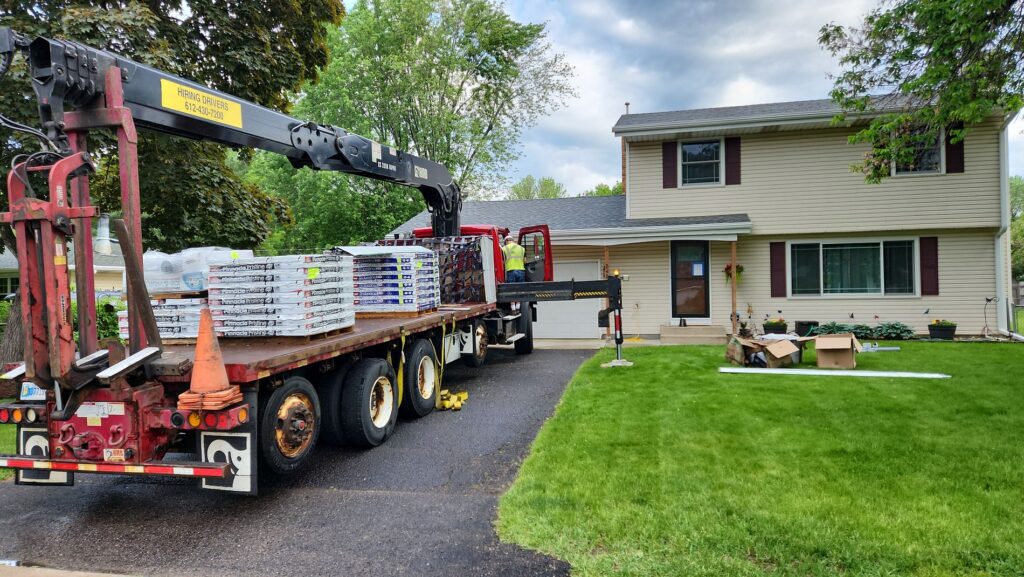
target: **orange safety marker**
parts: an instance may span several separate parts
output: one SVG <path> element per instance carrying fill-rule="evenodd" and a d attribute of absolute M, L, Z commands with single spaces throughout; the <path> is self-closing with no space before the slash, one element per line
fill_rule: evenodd
<path fill-rule="evenodd" d="M 220 410 L 241 401 L 243 397 L 239 387 L 229 382 L 218 340 L 214 331 L 212 316 L 208 307 L 204 307 L 200 313 L 200 319 L 189 391 L 180 395 L 177 406 L 181 410 Z"/>

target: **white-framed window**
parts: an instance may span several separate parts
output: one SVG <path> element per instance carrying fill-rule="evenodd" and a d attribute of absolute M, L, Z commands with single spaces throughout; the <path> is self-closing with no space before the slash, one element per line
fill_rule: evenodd
<path fill-rule="evenodd" d="M 909 164 L 902 164 L 892 161 L 892 176 L 903 176 L 933 174 L 941 174 L 945 172 L 944 130 L 940 130 L 933 141 L 921 142 L 916 143 L 914 147 L 914 158 Z M 925 129 L 917 129 L 912 132 L 916 135 L 922 133 Z"/>
<path fill-rule="evenodd" d="M 704 186 L 716 186 L 724 183 L 724 144 L 722 139 L 714 138 L 679 142 L 678 151 L 679 155 L 677 165 L 679 169 L 678 179 L 679 187 Z"/>
<path fill-rule="evenodd" d="M 19 288 L 20 280 L 19 276 L 0 276 L 0 298 L 7 295 L 15 292 Z"/>
<path fill-rule="evenodd" d="M 892 239 L 808 241 L 793 241 L 788 243 L 788 274 L 789 294 L 793 297 L 873 295 L 880 296 L 914 296 L 918 294 L 917 264 L 918 256 L 916 239 Z"/>

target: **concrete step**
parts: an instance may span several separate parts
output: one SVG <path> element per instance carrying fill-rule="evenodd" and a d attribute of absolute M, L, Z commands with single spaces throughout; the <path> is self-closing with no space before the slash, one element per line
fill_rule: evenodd
<path fill-rule="evenodd" d="M 723 334 L 718 336 L 684 335 L 662 335 L 660 338 L 660 344 L 665 345 L 721 345 L 723 346 L 727 344 L 727 337 Z"/>
<path fill-rule="evenodd" d="M 727 329 L 719 325 L 693 325 L 682 327 L 671 325 L 662 325 L 660 328 L 660 333 L 662 336 L 671 335 L 690 335 L 713 336 L 719 336 L 727 334 Z"/>

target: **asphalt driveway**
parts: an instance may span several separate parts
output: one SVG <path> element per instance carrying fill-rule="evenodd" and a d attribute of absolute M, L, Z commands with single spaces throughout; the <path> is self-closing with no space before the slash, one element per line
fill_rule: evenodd
<path fill-rule="evenodd" d="M 453 364 L 446 375 L 448 388 L 469 391 L 469 401 L 461 412 L 437 412 L 415 422 L 400 422 L 395 434 L 384 446 L 365 452 L 321 448 L 313 466 L 289 479 L 271 484 L 261 479 L 262 496 L 254 499 L 197 490 L 189 480 L 80 476 L 74 488 L 31 488 L 0 481 L 0 557 L 55 568 L 153 575 L 531 575 L 568 575 L 569 567 L 564 562 L 498 541 L 493 528 L 497 499 L 511 482 L 542 422 L 551 414 L 573 372 L 593 351 L 538 350 L 530 357 L 517 357 L 509 351 L 492 350 L 487 366 L 475 371 Z"/>

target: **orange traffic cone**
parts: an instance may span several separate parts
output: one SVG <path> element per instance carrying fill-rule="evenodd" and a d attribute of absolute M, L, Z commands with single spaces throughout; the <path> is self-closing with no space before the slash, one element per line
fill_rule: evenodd
<path fill-rule="evenodd" d="M 180 395 L 177 407 L 181 410 L 219 410 L 241 401 L 243 397 L 238 385 L 230 385 L 217 338 L 213 326 L 212 316 L 208 308 L 202 308 L 200 315 L 200 319 L 189 391 Z"/>

